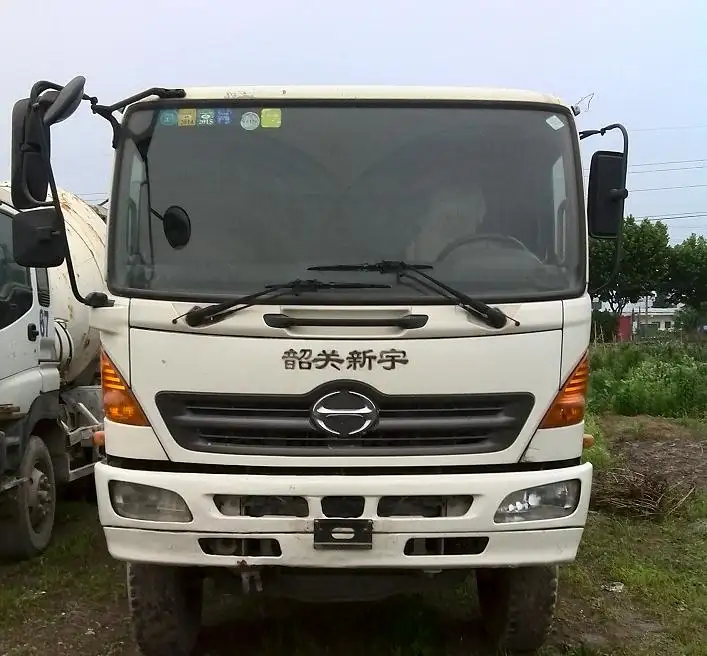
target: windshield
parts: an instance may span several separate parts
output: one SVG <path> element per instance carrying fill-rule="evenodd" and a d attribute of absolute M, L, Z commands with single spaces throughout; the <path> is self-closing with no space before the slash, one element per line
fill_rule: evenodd
<path fill-rule="evenodd" d="M 492 106 L 336 105 L 218 106 L 202 103 L 197 107 L 161 105 L 129 112 L 119 153 L 117 182 L 111 205 L 108 283 L 113 293 L 175 299 L 221 299 L 251 292 L 271 283 L 306 278 L 309 266 L 397 260 L 433 265 L 435 278 L 485 301 L 530 300 L 582 294 L 585 280 L 585 240 L 579 203 L 575 148 L 570 117 L 560 112 Z M 384 302 L 441 302 L 434 295 L 407 280 L 383 275 L 390 288 L 316 293 L 316 302 L 351 302 L 354 297 Z M 176 206 L 188 214 L 190 225 L 186 244 L 170 245 L 165 211 Z M 362 271 L 327 274 L 327 280 L 369 282 L 377 274 Z"/>

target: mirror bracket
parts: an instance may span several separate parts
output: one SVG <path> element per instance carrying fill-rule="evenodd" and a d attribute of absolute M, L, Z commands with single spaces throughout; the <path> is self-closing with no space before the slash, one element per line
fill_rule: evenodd
<path fill-rule="evenodd" d="M 143 100 L 152 96 L 156 96 L 161 99 L 180 99 L 186 97 L 186 90 L 177 88 L 173 89 L 157 87 L 153 87 L 144 91 L 117 102 L 111 105 L 104 105 L 98 104 L 98 98 L 90 98 L 90 104 L 92 113 L 103 118 L 109 122 L 113 131 L 112 142 L 112 148 L 116 149 L 118 145 L 121 131 L 121 124 L 113 114 L 117 111 L 122 111 L 131 104 Z"/>
<path fill-rule="evenodd" d="M 629 194 L 628 189 L 624 188 L 625 189 L 615 189 L 611 190 L 610 195 L 612 199 L 617 201 L 621 200 L 625 200 Z"/>
<path fill-rule="evenodd" d="M 85 298 L 85 304 L 93 308 L 113 307 L 115 305 L 115 301 L 111 299 L 103 292 L 95 292 L 95 291 L 88 294 Z"/>

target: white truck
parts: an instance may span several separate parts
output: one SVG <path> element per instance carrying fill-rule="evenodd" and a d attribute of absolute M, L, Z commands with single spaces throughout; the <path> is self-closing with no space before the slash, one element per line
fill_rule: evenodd
<path fill-rule="evenodd" d="M 12 205 L 10 187 L 4 183 L 0 188 L 0 557 L 29 558 L 42 552 L 50 542 L 54 524 L 57 486 L 91 476 L 95 462 L 101 457 L 101 448 L 93 444 L 94 431 L 101 426 L 103 410 L 99 371 L 100 336 L 89 324 L 89 308 L 77 301 L 71 289 L 65 265 L 58 268 L 26 268 L 16 261 L 12 238 L 13 219 L 17 212 Z M 71 193 L 61 190 L 59 196 L 67 226 L 67 233 L 78 280 L 92 289 L 102 289 L 105 246 L 105 223 L 89 205 Z"/>
<path fill-rule="evenodd" d="M 108 222 L 106 292 L 84 287 L 93 325 L 101 333 L 106 459 L 94 469 L 100 518 L 111 555 L 127 564 L 130 606 L 138 643 L 146 656 L 190 654 L 198 637 L 205 576 L 257 595 L 283 595 L 306 601 L 352 601 L 455 585 L 475 573 L 483 621 L 494 643 L 509 650 L 537 650 L 550 628 L 556 598 L 558 565 L 575 559 L 587 517 L 593 468 L 582 461 L 591 309 L 588 291 L 588 237 L 618 239 L 621 235 L 628 149 L 627 131 L 620 125 L 577 133 L 574 108 L 542 93 L 474 88 L 296 87 L 153 88 L 107 107 L 84 93 L 84 77 L 63 86 L 41 81 L 13 110 L 13 199 L 24 211 L 14 219 L 15 249 L 26 266 L 56 266 L 75 257 L 63 238 L 62 207 L 44 200 L 55 184 L 49 158 L 50 127 L 69 116 L 83 100 L 112 126 L 116 159 Z M 615 128 L 624 136 L 623 151 L 599 151 L 592 156 L 586 211 L 578 141 Z"/>

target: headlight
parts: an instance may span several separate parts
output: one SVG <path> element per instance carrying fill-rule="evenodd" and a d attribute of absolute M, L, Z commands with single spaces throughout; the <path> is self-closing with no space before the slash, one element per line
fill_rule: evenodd
<path fill-rule="evenodd" d="M 150 521 L 186 523 L 192 521 L 192 515 L 184 499 L 178 494 L 172 491 L 156 487 L 121 481 L 110 481 L 109 486 L 110 498 L 114 510 L 119 516 L 131 519 Z"/>
<path fill-rule="evenodd" d="M 580 480 L 569 480 L 521 490 L 508 495 L 499 506 L 494 517 L 494 522 L 498 524 L 516 522 L 544 520 L 561 518 L 569 516 L 576 510 L 580 499 L 581 485 Z"/>

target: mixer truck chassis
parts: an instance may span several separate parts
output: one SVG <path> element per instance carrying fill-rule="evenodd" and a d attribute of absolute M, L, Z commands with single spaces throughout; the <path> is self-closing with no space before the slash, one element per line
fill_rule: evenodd
<path fill-rule="evenodd" d="M 92 434 L 100 425 L 101 407 L 100 386 L 84 386 L 59 393 L 42 395 L 36 400 L 27 416 L 12 422 L 12 407 L 4 406 L 3 429 L 0 433 L 0 556 L 23 559 L 32 557 L 44 551 L 50 542 L 53 531 L 58 487 L 92 476 L 95 462 L 101 458 L 100 450 L 93 444 Z M 92 482 L 88 489 L 93 490 Z"/>

